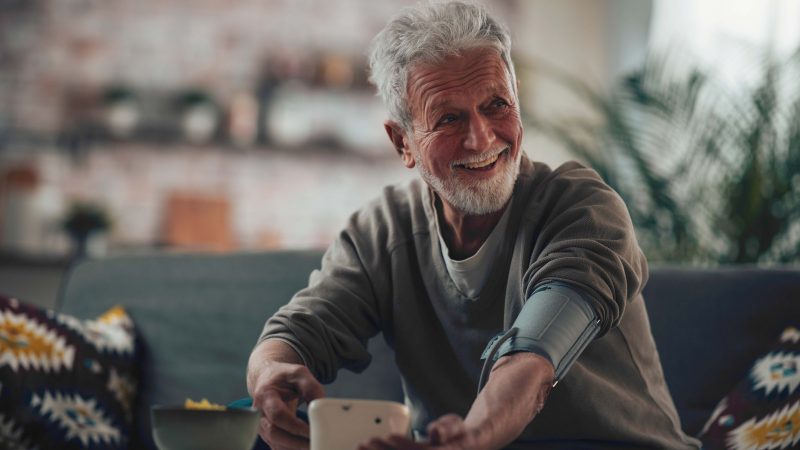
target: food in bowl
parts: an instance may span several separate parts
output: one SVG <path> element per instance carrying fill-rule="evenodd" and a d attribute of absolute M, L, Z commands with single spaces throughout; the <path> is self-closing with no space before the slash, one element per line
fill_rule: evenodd
<path fill-rule="evenodd" d="M 251 408 L 227 408 L 203 402 L 194 402 L 189 406 L 152 406 L 151 411 L 151 429 L 154 440 L 159 450 L 251 450 L 258 435 L 259 412 Z"/>
<path fill-rule="evenodd" d="M 184 403 L 184 408 L 188 409 L 211 410 L 224 410 L 227 408 L 224 406 L 219 404 L 211 403 L 208 399 L 204 398 L 198 402 L 191 399 L 187 398 Z"/>

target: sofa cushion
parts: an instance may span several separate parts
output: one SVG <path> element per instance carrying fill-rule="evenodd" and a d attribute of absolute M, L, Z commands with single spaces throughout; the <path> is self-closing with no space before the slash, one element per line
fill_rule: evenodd
<path fill-rule="evenodd" d="M 122 308 L 113 308 L 94 320 L 79 320 L 74 317 L 39 308 L 5 296 L 0 296 L 0 448 L 81 449 L 127 449 L 131 434 L 133 400 L 137 377 L 136 342 L 133 323 Z"/>
<path fill-rule="evenodd" d="M 775 346 L 758 358 L 752 366 L 747 376 L 719 404 L 710 418 L 700 436 L 706 449 L 739 449 L 743 448 L 764 449 L 782 449 L 793 447 L 800 439 L 800 364 L 800 330 L 790 327 L 784 331 Z"/>
<path fill-rule="evenodd" d="M 652 329 L 668 384 L 685 431 L 696 437 L 720 400 L 729 393 L 746 374 L 755 359 L 773 345 L 778 334 L 788 326 L 796 325 L 800 312 L 800 271 L 794 269 L 735 266 L 709 269 L 686 267 L 653 267 L 644 294 Z"/>

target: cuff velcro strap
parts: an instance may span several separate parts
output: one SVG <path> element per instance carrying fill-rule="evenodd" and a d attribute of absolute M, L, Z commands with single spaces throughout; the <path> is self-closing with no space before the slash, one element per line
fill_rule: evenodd
<path fill-rule="evenodd" d="M 517 331 L 509 336 L 507 332 L 499 335 L 492 339 L 483 354 L 482 359 L 488 358 L 496 345 L 501 344 L 494 353 L 493 360 L 505 355 L 516 352 L 533 352 L 546 358 L 554 365 L 556 381 L 560 380 L 583 350 L 599 332 L 599 321 L 593 309 L 580 293 L 566 284 L 558 282 L 550 282 L 537 287 L 524 305 L 511 328 Z M 501 337 L 505 338 L 504 343 L 497 342 Z"/>

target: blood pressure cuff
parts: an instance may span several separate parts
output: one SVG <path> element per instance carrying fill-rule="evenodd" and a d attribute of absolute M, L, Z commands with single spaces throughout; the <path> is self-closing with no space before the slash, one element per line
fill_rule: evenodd
<path fill-rule="evenodd" d="M 599 331 L 599 321 L 595 312 L 588 301 L 575 289 L 562 282 L 548 282 L 537 287 L 527 300 L 512 326 L 511 330 L 501 333 L 490 341 L 481 359 L 488 358 L 499 339 L 506 338 L 494 355 L 493 360 L 514 352 L 533 352 L 546 358 L 554 365 L 556 382 L 562 378 L 577 358 Z"/>

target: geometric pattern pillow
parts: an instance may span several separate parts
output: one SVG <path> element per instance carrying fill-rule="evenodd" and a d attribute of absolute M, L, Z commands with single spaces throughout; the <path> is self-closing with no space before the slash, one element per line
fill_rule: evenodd
<path fill-rule="evenodd" d="M 24 303 L 12 298 L 0 296 L 0 449 L 126 449 L 130 440 L 132 425 L 132 413 L 137 377 L 137 346 L 133 322 L 122 308 L 115 307 L 94 320 L 86 321 Z"/>
<path fill-rule="evenodd" d="M 800 330 L 790 326 L 782 334 L 776 345 L 768 352 L 755 361 L 746 379 L 739 383 L 734 390 L 720 402 L 699 436 L 705 449 L 742 449 L 765 450 L 795 448 L 800 444 L 800 374 Z"/>

